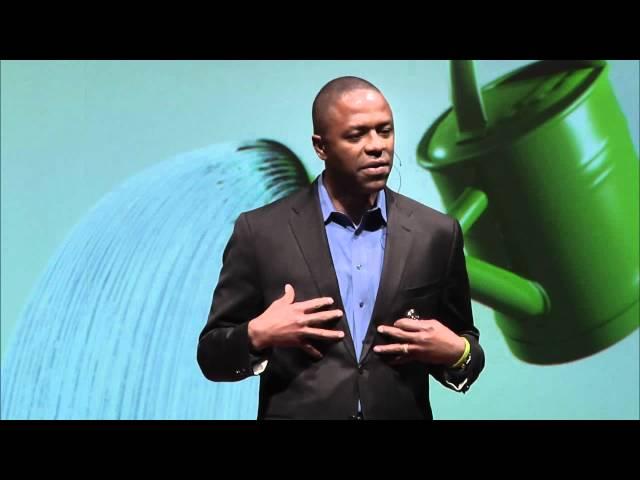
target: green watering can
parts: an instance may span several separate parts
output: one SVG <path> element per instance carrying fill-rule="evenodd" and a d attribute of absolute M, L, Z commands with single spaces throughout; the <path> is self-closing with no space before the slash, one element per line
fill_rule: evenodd
<path fill-rule="evenodd" d="M 418 163 L 431 173 L 448 212 L 458 219 L 465 234 L 466 258 L 473 299 L 494 309 L 497 324 L 515 357 L 536 364 L 556 364 L 583 358 L 612 345 L 639 327 L 639 161 L 626 123 L 609 81 L 606 61 L 541 61 L 509 73 L 478 91 L 472 61 L 451 61 L 452 108 L 443 113 L 428 130 L 417 147 Z"/>

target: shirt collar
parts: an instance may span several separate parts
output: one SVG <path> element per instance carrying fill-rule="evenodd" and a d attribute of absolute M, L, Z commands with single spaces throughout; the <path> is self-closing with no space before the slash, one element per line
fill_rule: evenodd
<path fill-rule="evenodd" d="M 318 189 L 321 207 L 324 223 L 327 223 L 332 213 L 339 213 L 333 205 L 323 181 L 324 171 L 318 176 Z M 378 208 L 385 224 L 387 223 L 387 218 L 386 197 L 384 189 L 381 189 L 378 193 L 374 204 L 372 208 L 367 211 L 370 212 L 374 212 Z"/>

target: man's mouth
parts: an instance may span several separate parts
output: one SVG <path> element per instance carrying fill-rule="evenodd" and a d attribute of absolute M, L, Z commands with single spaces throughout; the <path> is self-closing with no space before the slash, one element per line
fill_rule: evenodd
<path fill-rule="evenodd" d="M 390 167 L 389 162 L 383 161 L 373 161 L 369 162 L 362 167 L 361 170 L 370 175 L 377 175 L 388 174 L 390 171 Z"/>

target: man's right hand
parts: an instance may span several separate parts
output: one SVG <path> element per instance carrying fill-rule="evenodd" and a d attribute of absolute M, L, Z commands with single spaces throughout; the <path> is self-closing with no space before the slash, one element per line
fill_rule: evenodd
<path fill-rule="evenodd" d="M 295 295 L 293 287 L 287 283 L 284 295 L 275 301 L 260 315 L 249 322 L 248 329 L 249 338 L 254 349 L 261 350 L 275 346 L 293 346 L 301 348 L 312 356 L 318 359 L 322 358 L 322 354 L 308 342 L 310 338 L 338 341 L 344 338 L 344 332 L 340 331 L 317 328 L 312 326 L 334 319 L 342 317 L 343 313 L 340 309 L 318 312 L 314 311 L 320 308 L 334 304 L 333 299 L 325 297 L 294 303 Z"/>

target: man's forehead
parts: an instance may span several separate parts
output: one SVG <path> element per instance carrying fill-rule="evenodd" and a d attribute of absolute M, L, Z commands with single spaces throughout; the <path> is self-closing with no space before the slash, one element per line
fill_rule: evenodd
<path fill-rule="evenodd" d="M 344 116 L 351 116 L 364 115 L 372 113 L 377 113 L 390 115 L 391 111 L 386 99 L 379 93 L 373 90 L 358 90 L 342 93 L 331 105 L 329 110 L 333 115 L 341 117 Z"/>

